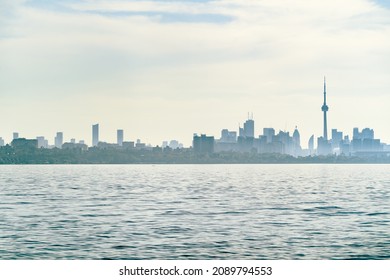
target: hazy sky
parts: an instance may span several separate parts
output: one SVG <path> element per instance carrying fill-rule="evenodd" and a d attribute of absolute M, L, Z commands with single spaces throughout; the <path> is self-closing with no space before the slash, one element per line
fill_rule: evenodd
<path fill-rule="evenodd" d="M 21 137 L 33 138 L 43 135 L 52 143 L 56 132 L 63 131 L 65 140 L 72 138 L 83 139 L 91 145 L 91 124 L 100 123 L 100 140 L 112 142 L 116 141 L 116 128 L 125 129 L 125 140 L 140 140 L 159 146 L 163 140 L 177 139 L 187 146 L 191 145 L 193 133 L 205 133 L 219 138 L 221 129 L 238 130 L 238 125 L 246 120 L 248 112 L 253 112 L 256 136 L 261 134 L 263 126 L 292 132 L 296 125 L 301 133 L 302 146 L 307 147 L 308 138 L 314 133 L 316 137 L 322 134 L 323 75 L 327 77 L 329 134 L 332 127 L 351 135 L 353 127 L 369 127 L 375 129 L 375 136 L 390 144 L 390 1 L 350 0 L 304 0 L 136 1 L 98 1 L 0 0 L 0 136 L 9 142 L 13 131 L 18 131 Z"/>

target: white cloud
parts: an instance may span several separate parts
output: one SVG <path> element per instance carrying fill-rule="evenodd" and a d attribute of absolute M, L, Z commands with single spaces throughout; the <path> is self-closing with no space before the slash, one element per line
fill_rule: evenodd
<path fill-rule="evenodd" d="M 90 1 L 80 4 L 69 4 L 76 12 L 71 13 L 20 6 L 7 31 L 12 37 L 0 41 L 0 92 L 10 103 L 22 96 L 26 100 L 45 100 L 45 106 L 52 106 L 65 117 L 68 111 L 60 107 L 75 101 L 86 106 L 77 107 L 71 117 L 72 122 L 88 107 L 85 123 L 106 119 L 111 127 L 115 123 L 156 144 L 170 136 L 170 132 L 178 131 L 176 138 L 189 144 L 193 132 L 204 126 L 204 130 L 217 136 L 222 127 L 234 129 L 237 123 L 245 118 L 247 111 L 254 111 L 258 134 L 264 125 L 284 129 L 288 119 L 287 130 L 298 124 L 303 139 L 321 132 L 321 115 L 319 109 L 321 104 L 322 76 L 327 74 L 329 82 L 330 121 L 342 105 L 348 119 L 334 119 L 330 126 L 336 123 L 347 133 L 357 124 L 349 120 L 359 119 L 367 103 L 366 96 L 374 96 L 383 103 L 389 91 L 390 39 L 389 11 L 364 0 L 328 1 L 279 0 L 271 1 L 236 1 L 186 2 L 158 2 Z M 222 23 L 199 22 L 193 23 L 177 22 L 163 23 L 147 15 L 116 17 L 87 13 L 85 11 L 119 11 L 202 14 L 220 14 L 231 16 L 235 20 Z M 390 143 L 390 132 L 383 118 L 389 114 L 385 110 L 377 120 L 373 115 L 365 114 L 366 122 L 375 125 L 383 138 Z M 17 118 L 0 134 L 9 133 L 15 125 L 29 131 L 23 124 L 23 117 Z M 159 127 L 166 127 L 166 122 L 172 120 L 166 135 L 160 130 L 142 125 L 142 119 Z M 357 96 L 353 108 L 345 108 L 346 100 L 352 96 Z M 77 127 L 77 131 L 87 130 L 86 135 L 79 137 L 89 139 L 89 127 Z M 149 110 L 142 110 L 142 105 L 153 108 L 154 120 Z M 34 110 L 23 107 L 27 114 L 33 114 Z M 11 112 L 3 108 L 1 118 Z M 42 132 L 47 123 L 41 123 Z M 129 121 L 120 124 L 122 118 Z M 61 97 L 62 103 L 54 102 Z M 130 109 L 125 111 L 124 104 Z M 42 122 L 42 116 L 36 120 Z"/>

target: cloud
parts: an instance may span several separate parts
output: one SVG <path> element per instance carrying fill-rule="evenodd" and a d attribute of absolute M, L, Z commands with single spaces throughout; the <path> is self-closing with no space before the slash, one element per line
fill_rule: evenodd
<path fill-rule="evenodd" d="M 53 101 L 52 106 L 56 107 L 55 100 L 73 100 L 86 105 L 94 98 L 110 98 L 111 110 L 135 99 L 138 105 L 152 101 L 156 113 L 160 98 L 169 110 L 162 110 L 169 120 L 191 110 L 193 104 L 205 107 L 203 119 L 215 119 L 205 124 L 205 130 L 218 132 L 221 126 L 238 123 L 237 116 L 251 110 L 266 124 L 283 128 L 286 119 L 298 119 L 291 126 L 307 127 L 302 136 L 312 134 L 318 107 L 309 108 L 304 101 L 317 102 L 317 94 L 321 95 L 323 74 L 329 76 L 329 94 L 334 98 L 330 113 L 337 108 L 337 94 L 342 98 L 342 106 L 351 95 L 365 97 L 369 91 L 381 100 L 389 91 L 390 39 L 389 10 L 367 0 L 323 1 L 271 1 L 231 0 L 211 1 L 34 1 L 2 1 L 1 5 L 13 14 L 5 14 L 6 29 L 0 29 L 1 42 L 0 47 L 0 90 L 3 98 Z M 89 110 L 91 121 L 95 122 L 104 103 L 100 103 Z M 364 112 L 364 103 L 356 102 L 356 111 Z M 373 118 L 371 120 L 385 129 L 385 123 Z M 189 118 L 185 120 L 195 127 L 197 121 Z M 137 117 L 144 118 L 142 110 L 137 109 Z M 130 111 L 123 115 L 130 119 L 134 117 Z M 179 122 L 175 126 L 178 132 L 184 124 Z M 357 119 L 360 113 L 352 112 Z M 191 137 L 191 132 L 186 131 L 186 136 Z M 217 120 L 214 115 L 224 116 Z M 153 140 L 158 135 L 149 135 Z"/>

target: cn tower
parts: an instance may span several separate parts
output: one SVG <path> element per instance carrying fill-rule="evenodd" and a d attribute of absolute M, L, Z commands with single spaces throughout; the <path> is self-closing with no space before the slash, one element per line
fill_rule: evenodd
<path fill-rule="evenodd" d="M 323 136 L 324 140 L 328 141 L 327 130 L 327 112 L 329 108 L 328 107 L 326 103 L 326 80 L 324 76 L 324 102 L 321 108 L 324 114 Z"/>

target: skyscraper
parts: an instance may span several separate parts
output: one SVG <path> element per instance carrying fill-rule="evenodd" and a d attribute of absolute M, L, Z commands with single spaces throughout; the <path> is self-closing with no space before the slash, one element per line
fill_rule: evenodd
<path fill-rule="evenodd" d="M 92 125 L 92 146 L 96 147 L 98 145 L 99 139 L 99 124 L 94 124 L 96 125 Z"/>
<path fill-rule="evenodd" d="M 294 144 L 298 147 L 300 147 L 300 134 L 296 126 L 295 129 L 293 133 L 293 140 Z"/>
<path fill-rule="evenodd" d="M 310 154 L 311 155 L 313 154 L 314 150 L 314 135 L 312 135 L 309 140 L 308 142 L 308 146 Z"/>
<path fill-rule="evenodd" d="M 39 136 L 35 139 L 37 139 L 37 142 L 38 148 L 48 148 L 47 141 L 44 137 L 45 136 Z"/>
<path fill-rule="evenodd" d="M 275 137 L 275 132 L 274 128 L 263 128 L 263 135 L 266 136 L 267 142 L 267 143 L 271 143 L 272 142 L 274 135 Z"/>
<path fill-rule="evenodd" d="M 121 146 L 123 145 L 124 131 L 122 129 L 118 129 L 117 132 L 117 143 L 120 147 Z"/>
<path fill-rule="evenodd" d="M 322 108 L 321 108 L 324 113 L 323 128 L 323 138 L 326 142 L 328 140 L 327 131 L 327 112 L 329 108 L 328 107 L 326 103 L 326 80 L 324 76 L 324 102 Z"/>
<path fill-rule="evenodd" d="M 61 149 L 63 144 L 63 132 L 58 132 L 56 133 L 55 142 L 55 147 Z"/>
<path fill-rule="evenodd" d="M 19 137 L 19 133 L 17 132 L 13 132 L 13 140 L 16 139 L 20 138 Z"/>
<path fill-rule="evenodd" d="M 243 130 L 244 135 L 243 136 L 247 137 L 254 138 L 254 121 L 251 117 L 251 119 L 247 118 L 249 119 L 244 123 L 244 132 Z"/>

